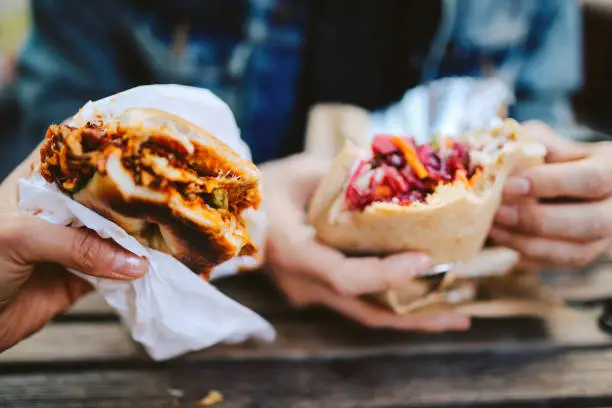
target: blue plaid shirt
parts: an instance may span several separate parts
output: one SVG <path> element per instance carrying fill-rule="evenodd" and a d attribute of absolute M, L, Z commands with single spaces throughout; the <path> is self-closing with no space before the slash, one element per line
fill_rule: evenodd
<path fill-rule="evenodd" d="M 84 103 L 144 83 L 179 83 L 209 88 L 230 104 L 256 161 L 273 159 L 283 154 L 280 141 L 286 136 L 297 101 L 299 76 L 306 33 L 303 2 L 286 0 L 244 0 L 246 7 L 238 13 L 227 9 L 225 15 L 235 20 L 213 29 L 186 27 L 171 22 L 170 16 L 137 8 L 124 1 L 32 0 L 33 32 L 21 56 L 19 98 L 24 115 L 26 135 L 35 143 L 46 126 L 70 116 Z M 422 64 L 421 79 L 425 81 L 447 76 L 463 75 L 480 76 L 494 73 L 513 84 L 518 97 L 512 113 L 518 120 L 541 119 L 555 126 L 566 126 L 572 119 L 569 97 L 581 84 L 581 45 L 580 7 L 577 0 L 443 0 L 440 23 Z M 235 1 L 219 0 L 215 8 L 232 7 Z M 277 18 L 288 10 L 290 18 Z M 239 26 L 239 30 L 223 30 L 229 26 Z"/>

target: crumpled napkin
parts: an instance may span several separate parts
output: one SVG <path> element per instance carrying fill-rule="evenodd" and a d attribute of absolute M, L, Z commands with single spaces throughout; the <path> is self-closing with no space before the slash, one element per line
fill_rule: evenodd
<path fill-rule="evenodd" d="M 259 315 L 226 296 L 170 255 L 144 247 L 117 225 L 61 193 L 56 186 L 46 182 L 36 170 L 29 180 L 21 179 L 19 185 L 20 209 L 56 224 L 90 228 L 103 238 L 113 240 L 127 250 L 139 256 L 146 257 L 150 263 L 149 273 L 142 278 L 130 282 L 96 278 L 71 270 L 75 274 L 90 282 L 94 287 L 117 312 L 134 339 L 142 344 L 154 360 L 165 360 L 188 352 L 202 349 L 221 342 L 236 343 L 251 338 L 272 342 L 276 336 L 273 327 Z M 249 160 L 251 152 L 241 138 L 234 118 L 228 106 L 208 90 L 176 85 L 151 85 L 138 87 L 94 102 L 88 102 L 70 122 L 74 125 L 84 124 L 94 115 L 111 116 L 132 107 L 160 109 L 181 117 L 209 131 Z M 258 261 L 250 257 L 238 257 L 220 265 L 212 271 L 211 279 L 237 273 L 240 268 L 257 266 Z M 261 211 L 250 211 L 245 217 L 254 242 L 261 248 L 265 234 L 265 217 Z"/>

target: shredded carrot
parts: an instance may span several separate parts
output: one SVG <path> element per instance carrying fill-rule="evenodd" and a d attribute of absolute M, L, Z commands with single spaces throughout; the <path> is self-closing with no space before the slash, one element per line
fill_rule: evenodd
<path fill-rule="evenodd" d="M 472 176 L 469 181 L 469 184 L 473 187 L 475 187 L 476 183 L 480 180 L 482 174 L 480 170 L 481 169 L 476 169 L 476 170 Z"/>
<path fill-rule="evenodd" d="M 470 186 L 470 183 L 466 175 L 466 171 L 462 169 L 458 169 L 456 173 L 456 180 L 462 183 L 467 186 Z"/>
<path fill-rule="evenodd" d="M 388 197 L 392 195 L 393 193 L 390 187 L 385 185 L 377 185 L 374 192 L 376 196 L 381 197 Z"/>
<path fill-rule="evenodd" d="M 393 143 L 403 154 L 407 162 L 415 171 L 417 175 L 420 179 L 425 179 L 428 175 L 427 171 L 419 159 L 415 151 L 406 141 L 399 137 L 395 136 L 392 139 Z"/>

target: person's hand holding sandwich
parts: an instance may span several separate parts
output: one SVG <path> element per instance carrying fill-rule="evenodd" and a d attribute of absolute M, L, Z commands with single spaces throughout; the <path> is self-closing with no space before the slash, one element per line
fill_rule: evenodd
<path fill-rule="evenodd" d="M 125 280 L 141 278 L 147 271 L 148 263 L 90 231 L 54 225 L 27 214 L 19 212 L 17 199 L 18 183 L 19 178 L 29 176 L 31 167 L 40 155 L 37 148 L 0 186 L 0 352 L 40 329 L 49 320 L 67 309 L 82 296 L 93 289 L 88 283 L 75 275 L 67 272 L 65 268 L 72 268 L 96 277 Z"/>
<path fill-rule="evenodd" d="M 523 125 L 523 132 L 546 145 L 548 152 L 546 164 L 514 174 L 506 183 L 504 204 L 496 214 L 495 223 L 490 235 L 497 244 L 513 248 L 522 253 L 525 263 L 531 266 L 547 266 L 567 268 L 584 266 L 592 262 L 610 247 L 612 236 L 612 143 L 604 142 L 587 144 L 574 142 L 557 135 L 554 130 L 540 122 L 528 122 Z"/>
<path fill-rule="evenodd" d="M 43 144 L 0 185 L 0 352 L 34 332 L 92 288 L 84 275 L 90 275 L 95 289 L 111 280 L 132 280 L 144 277 L 139 283 L 109 284 L 101 294 L 135 305 L 134 309 L 115 308 L 119 314 L 150 315 L 133 323 L 153 333 L 149 339 L 139 339 L 156 360 L 210 345 L 211 338 L 233 334 L 216 332 L 205 326 L 193 331 L 172 319 L 175 311 L 163 308 L 151 294 L 162 288 L 160 297 L 173 295 L 181 282 L 191 285 L 176 302 L 177 311 L 192 307 L 194 318 L 208 319 L 202 305 L 228 319 L 235 318 L 243 336 L 250 330 L 261 330 L 262 338 L 270 338 L 272 328 L 258 316 L 215 291 L 206 282 L 216 267 L 237 257 L 255 255 L 259 248 L 252 240 L 247 211 L 255 212 L 261 201 L 259 171 L 253 163 L 221 139 L 236 143 L 232 117 L 228 107 L 210 93 L 191 88 L 168 85 L 135 88 L 99 101 L 89 103 L 66 123 L 49 125 Z M 217 129 L 220 139 L 199 125 L 165 110 L 147 107 L 146 95 L 163 95 L 168 111 L 194 105 L 211 109 L 200 118 L 201 108 L 189 117 Z M 163 337 L 167 343 L 154 340 Z M 244 268 L 254 267 L 251 261 Z"/>
<path fill-rule="evenodd" d="M 366 326 L 374 327 L 433 332 L 468 329 L 470 325 L 469 317 L 456 313 L 440 313 L 428 315 L 415 315 L 399 316 L 365 300 L 359 296 L 400 288 L 430 267 L 430 258 L 423 254 L 406 252 L 382 258 L 376 257 L 349 257 L 317 240 L 311 227 L 306 224 L 306 208 L 323 176 L 328 172 L 330 162 L 310 154 L 301 154 L 261 166 L 263 176 L 264 208 L 269 218 L 269 236 L 266 247 L 266 259 L 272 276 L 291 304 L 297 308 L 315 305 L 323 305 Z"/>
<path fill-rule="evenodd" d="M 324 176 L 329 172 L 332 158 L 342 146 L 342 141 L 337 138 L 338 134 L 352 135 L 359 134 L 364 126 L 361 111 L 343 107 L 342 114 L 346 116 L 341 122 L 344 129 L 335 129 L 336 121 L 333 114 L 314 115 L 309 122 L 306 153 L 267 164 L 261 167 L 263 175 L 264 207 L 269 218 L 269 237 L 266 250 L 266 259 L 272 276 L 291 304 L 297 307 L 316 305 L 325 306 L 366 326 L 391 328 L 403 330 L 432 331 L 467 330 L 470 325 L 470 318 L 458 313 L 442 313 L 401 316 L 365 300 L 362 296 L 401 288 L 431 267 L 431 260 L 427 255 L 417 252 L 404 252 L 384 257 L 358 257 L 348 256 L 317 239 L 314 230 L 307 223 L 307 208 Z"/>

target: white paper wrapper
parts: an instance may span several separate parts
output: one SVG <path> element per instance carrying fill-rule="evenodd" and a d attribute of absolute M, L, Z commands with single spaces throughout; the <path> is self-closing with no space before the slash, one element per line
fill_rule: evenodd
<path fill-rule="evenodd" d="M 37 171 L 29 180 L 19 180 L 20 210 L 34 214 L 52 223 L 77 227 L 84 226 L 95 231 L 103 238 L 110 238 L 126 249 L 150 261 L 149 273 L 143 278 L 129 282 L 93 278 L 74 271 L 70 271 L 88 280 L 117 312 L 135 340 L 141 342 L 153 359 L 162 360 L 211 346 L 220 342 L 235 343 L 251 338 L 272 341 L 276 335 L 272 326 L 257 314 L 226 296 L 169 255 L 143 247 L 136 239 L 128 235 L 123 229 L 61 193 L 57 186 L 47 183 Z M 95 102 L 88 102 L 71 121 L 74 126 L 84 124 L 95 114 L 110 116 L 133 107 L 160 109 L 181 117 L 207 130 L 226 143 L 244 157 L 250 160 L 250 151 L 241 138 L 233 115 L 228 106 L 208 90 L 175 85 L 149 85 L 135 88 Z M 251 211 L 245 218 L 255 244 L 262 248 L 265 234 L 265 217 L 261 211 Z M 212 270 L 211 279 L 236 273 L 240 268 L 257 266 L 257 261 L 250 257 L 239 257 L 225 263 Z"/>
<path fill-rule="evenodd" d="M 501 80 L 493 78 L 487 79 L 480 79 L 464 77 L 456 77 L 443 79 L 416 87 L 406 92 L 402 100 L 385 109 L 373 112 L 370 117 L 369 134 L 372 138 L 375 134 L 388 133 L 408 135 L 414 138 L 417 143 L 424 143 L 430 141 L 433 136 L 440 134 L 445 137 L 456 137 L 467 131 L 489 129 L 501 124 L 497 111 L 505 105 L 510 105 L 514 99 L 513 93 Z"/>

